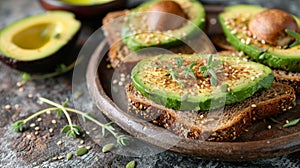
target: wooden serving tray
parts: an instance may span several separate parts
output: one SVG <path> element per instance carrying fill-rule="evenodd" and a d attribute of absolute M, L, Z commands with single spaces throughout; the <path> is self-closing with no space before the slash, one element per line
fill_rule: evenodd
<path fill-rule="evenodd" d="M 152 124 L 131 114 L 126 111 L 127 105 L 126 96 L 124 92 L 124 85 L 119 86 L 119 101 L 114 101 L 111 94 L 111 82 L 114 69 L 107 69 L 107 61 L 100 56 L 106 54 L 108 45 L 106 40 L 104 38 L 90 58 L 86 73 L 88 90 L 99 110 L 107 117 L 114 122 L 124 130 L 134 137 L 147 143 L 175 152 L 185 155 L 208 159 L 230 161 L 236 161 L 251 160 L 275 157 L 294 152 L 300 151 L 300 124 L 292 127 L 282 128 L 286 120 L 292 120 L 300 117 L 300 99 L 297 99 L 297 106 L 292 110 L 275 117 L 273 117 L 281 123 L 276 123 L 268 119 L 256 122 L 253 126 L 250 127 L 248 132 L 243 134 L 234 142 L 214 142 L 199 140 L 183 139 L 161 127 Z M 208 15 L 208 19 L 215 18 L 222 9 L 221 7 L 207 6 Z M 208 25 L 207 34 L 210 35 L 221 33 L 218 23 Z M 157 136 L 149 136 L 149 132 L 152 135 L 159 135 L 159 139 Z M 272 129 L 267 129 L 270 124 Z M 213 23 L 214 21 L 208 22 Z"/>

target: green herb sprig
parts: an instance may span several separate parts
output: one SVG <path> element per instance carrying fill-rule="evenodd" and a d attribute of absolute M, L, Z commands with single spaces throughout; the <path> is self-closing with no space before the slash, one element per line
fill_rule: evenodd
<path fill-rule="evenodd" d="M 181 84 L 179 85 L 185 86 L 185 82 L 179 79 L 180 75 L 182 75 L 185 77 L 183 78 L 188 78 L 189 76 L 195 79 L 196 79 L 196 77 L 194 73 L 193 67 L 195 66 L 196 62 L 197 61 L 193 61 L 188 65 L 190 66 L 185 66 L 183 65 L 184 61 L 182 58 L 178 57 L 177 56 L 175 62 L 177 67 L 175 69 L 170 63 L 168 66 L 168 70 L 166 75 L 170 76 L 172 79 L 172 80 L 176 81 Z M 180 71 L 179 73 L 179 69 L 182 69 L 181 73 Z"/>
<path fill-rule="evenodd" d="M 87 113 L 70 108 L 67 107 L 68 101 L 67 99 L 63 104 L 59 104 L 45 98 L 39 96 L 39 100 L 50 105 L 55 107 L 53 107 L 44 109 L 33 114 L 25 119 L 16 121 L 12 126 L 13 130 L 18 131 L 23 131 L 23 129 L 24 125 L 36 117 L 48 111 L 57 111 L 57 116 L 61 116 L 63 113 L 67 119 L 68 125 L 64 126 L 61 131 L 63 133 L 67 133 L 65 134 L 69 137 L 73 137 L 80 136 L 82 131 L 80 127 L 72 123 L 71 116 L 70 118 L 69 112 L 75 113 L 90 121 L 99 126 L 102 128 L 102 132 L 103 136 L 105 136 L 107 131 L 113 135 L 117 140 L 117 143 L 122 146 L 126 146 L 128 143 L 129 138 L 125 135 L 115 132 L 115 128 L 112 126 L 112 122 L 105 124 L 102 123 L 97 120 L 93 117 L 92 117 L 90 113 Z"/>
<path fill-rule="evenodd" d="M 203 77 L 207 78 L 210 74 L 211 78 L 210 80 L 211 84 L 211 85 L 216 86 L 218 85 L 218 80 L 219 80 L 216 74 L 216 72 L 218 72 L 221 68 L 217 66 L 219 65 L 223 62 L 219 60 L 213 61 L 213 55 L 209 55 L 209 56 L 208 60 L 207 65 L 202 65 L 204 66 L 199 67 L 199 71 L 203 73 Z"/>
<path fill-rule="evenodd" d="M 295 119 L 291 121 L 290 121 L 287 123 L 283 125 L 283 128 L 289 127 L 297 125 L 300 121 L 300 118 L 296 118 L 298 119 Z"/>
<path fill-rule="evenodd" d="M 288 46 L 291 47 L 289 48 L 294 47 L 300 44 L 300 34 L 298 34 L 298 33 L 293 31 L 289 29 L 285 29 L 285 32 L 289 35 L 295 38 L 296 40 L 290 45 Z"/>

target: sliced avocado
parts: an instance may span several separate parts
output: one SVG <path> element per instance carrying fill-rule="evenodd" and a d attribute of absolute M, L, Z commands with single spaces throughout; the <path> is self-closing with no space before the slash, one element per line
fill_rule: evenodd
<path fill-rule="evenodd" d="M 248 30 L 248 25 L 249 21 L 252 17 L 267 9 L 258 6 L 250 5 L 235 5 L 224 8 L 226 9 L 219 15 L 219 19 L 225 35 L 226 35 L 228 42 L 232 45 L 238 50 L 242 51 L 248 55 L 254 60 L 269 66 L 275 69 L 280 69 L 288 71 L 293 71 L 300 72 L 300 45 L 292 47 L 280 47 L 272 46 L 268 44 L 260 42 L 252 37 Z M 299 26 L 300 24 L 300 19 L 294 16 L 294 17 Z"/>
<path fill-rule="evenodd" d="M 260 89 L 271 87 L 274 77 L 272 71 L 270 68 L 261 64 L 245 60 L 238 57 L 214 55 L 209 55 L 214 57 L 216 63 L 219 59 L 221 70 L 216 69 L 215 73 L 219 76 L 219 80 L 216 86 L 210 84 L 212 78 L 208 77 L 205 77 L 204 72 L 200 71 L 201 67 L 206 65 L 208 55 L 173 55 L 161 55 L 147 58 L 139 62 L 133 69 L 131 73 L 132 82 L 135 88 L 144 96 L 157 103 L 176 110 L 207 110 L 217 108 L 223 106 L 222 102 L 229 104 L 241 101 L 252 95 Z"/>
<path fill-rule="evenodd" d="M 62 64 L 66 63 L 65 61 L 76 58 L 73 54 L 68 54 L 75 44 L 80 31 L 81 23 L 77 21 L 72 13 L 61 11 L 55 11 L 42 14 L 39 14 L 18 20 L 0 30 L 0 60 L 12 67 L 22 71 L 33 72 L 41 72 L 52 71 L 56 68 L 58 64 Z"/>
<path fill-rule="evenodd" d="M 169 20 L 173 20 L 175 22 L 179 22 L 183 20 L 189 22 L 185 22 L 181 27 L 175 29 L 164 31 L 154 30 L 150 30 L 146 20 L 150 16 L 151 12 L 148 11 L 152 6 L 161 1 L 162 0 L 154 0 L 145 3 L 130 12 L 127 20 L 122 28 L 121 34 L 123 42 L 127 45 L 130 49 L 135 51 L 143 48 L 152 47 L 158 46 L 167 48 L 175 45 L 182 44 L 185 39 L 193 34 L 197 30 L 204 27 L 205 21 L 205 11 L 203 5 L 199 1 L 195 0 L 172 0 L 180 5 L 183 11 L 186 15 L 186 19 L 173 14 L 170 14 L 167 16 Z"/>

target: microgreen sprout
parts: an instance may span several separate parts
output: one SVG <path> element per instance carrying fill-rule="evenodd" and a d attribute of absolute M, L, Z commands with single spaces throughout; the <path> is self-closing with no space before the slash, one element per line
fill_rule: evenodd
<path fill-rule="evenodd" d="M 106 131 L 110 132 L 116 139 L 118 144 L 122 146 L 126 146 L 128 143 L 129 138 L 125 135 L 115 132 L 115 128 L 112 126 L 112 122 L 105 124 L 102 123 L 97 120 L 93 117 L 92 117 L 90 113 L 87 113 L 70 108 L 67 107 L 68 101 L 68 100 L 61 104 L 56 103 L 52 101 L 42 97 L 39 97 L 39 100 L 50 105 L 55 107 L 46 108 L 33 114 L 25 119 L 16 121 L 12 126 L 13 130 L 18 131 L 23 131 L 23 129 L 24 125 L 36 117 L 48 111 L 57 111 L 57 115 L 60 117 L 63 113 L 67 119 L 68 124 L 62 128 L 61 132 L 66 134 L 69 137 L 75 137 L 80 136 L 82 132 L 81 128 L 77 125 L 73 124 L 69 113 L 71 112 L 80 115 L 87 120 L 88 120 L 101 127 L 102 127 L 102 133 L 105 137 Z"/>
<path fill-rule="evenodd" d="M 296 40 L 290 45 L 289 46 L 290 48 L 296 46 L 300 44 L 300 34 L 299 34 L 296 32 L 289 29 L 285 29 L 285 32 L 289 35 L 295 38 Z"/>
<path fill-rule="evenodd" d="M 221 68 L 217 66 L 220 65 L 222 62 L 219 60 L 213 61 L 213 55 L 209 55 L 209 56 L 208 60 L 207 65 L 204 65 L 199 67 L 199 71 L 203 73 L 203 77 L 207 78 L 210 74 L 211 78 L 210 81 L 213 86 L 217 86 L 218 84 L 218 80 L 219 80 L 216 74 L 216 72 L 218 72 Z"/>
<path fill-rule="evenodd" d="M 289 127 L 297 125 L 300 121 L 300 118 L 296 118 L 298 119 L 295 119 L 291 121 L 290 121 L 287 123 L 283 125 L 283 128 Z"/>

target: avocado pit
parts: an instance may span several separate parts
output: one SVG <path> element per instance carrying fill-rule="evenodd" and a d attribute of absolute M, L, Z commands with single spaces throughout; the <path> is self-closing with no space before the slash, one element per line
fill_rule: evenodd
<path fill-rule="evenodd" d="M 179 4 L 174 1 L 170 1 L 166 0 L 167 1 L 160 1 L 156 3 L 147 10 L 150 12 L 148 16 L 147 23 L 151 31 L 152 30 L 161 31 L 172 30 L 176 29 L 182 26 L 187 18 L 185 13 Z M 176 15 L 179 17 L 176 17 L 170 18 L 171 15 Z"/>
<path fill-rule="evenodd" d="M 271 45 L 276 46 L 286 46 L 291 43 L 294 39 L 294 38 L 288 35 L 284 30 L 289 29 L 296 32 L 299 32 L 299 28 L 297 23 L 293 16 L 288 13 L 281 10 L 275 9 L 269 9 L 261 12 L 255 15 L 249 22 L 249 23 L 248 27 L 253 36 L 255 36 L 258 40 L 263 41 Z"/>

